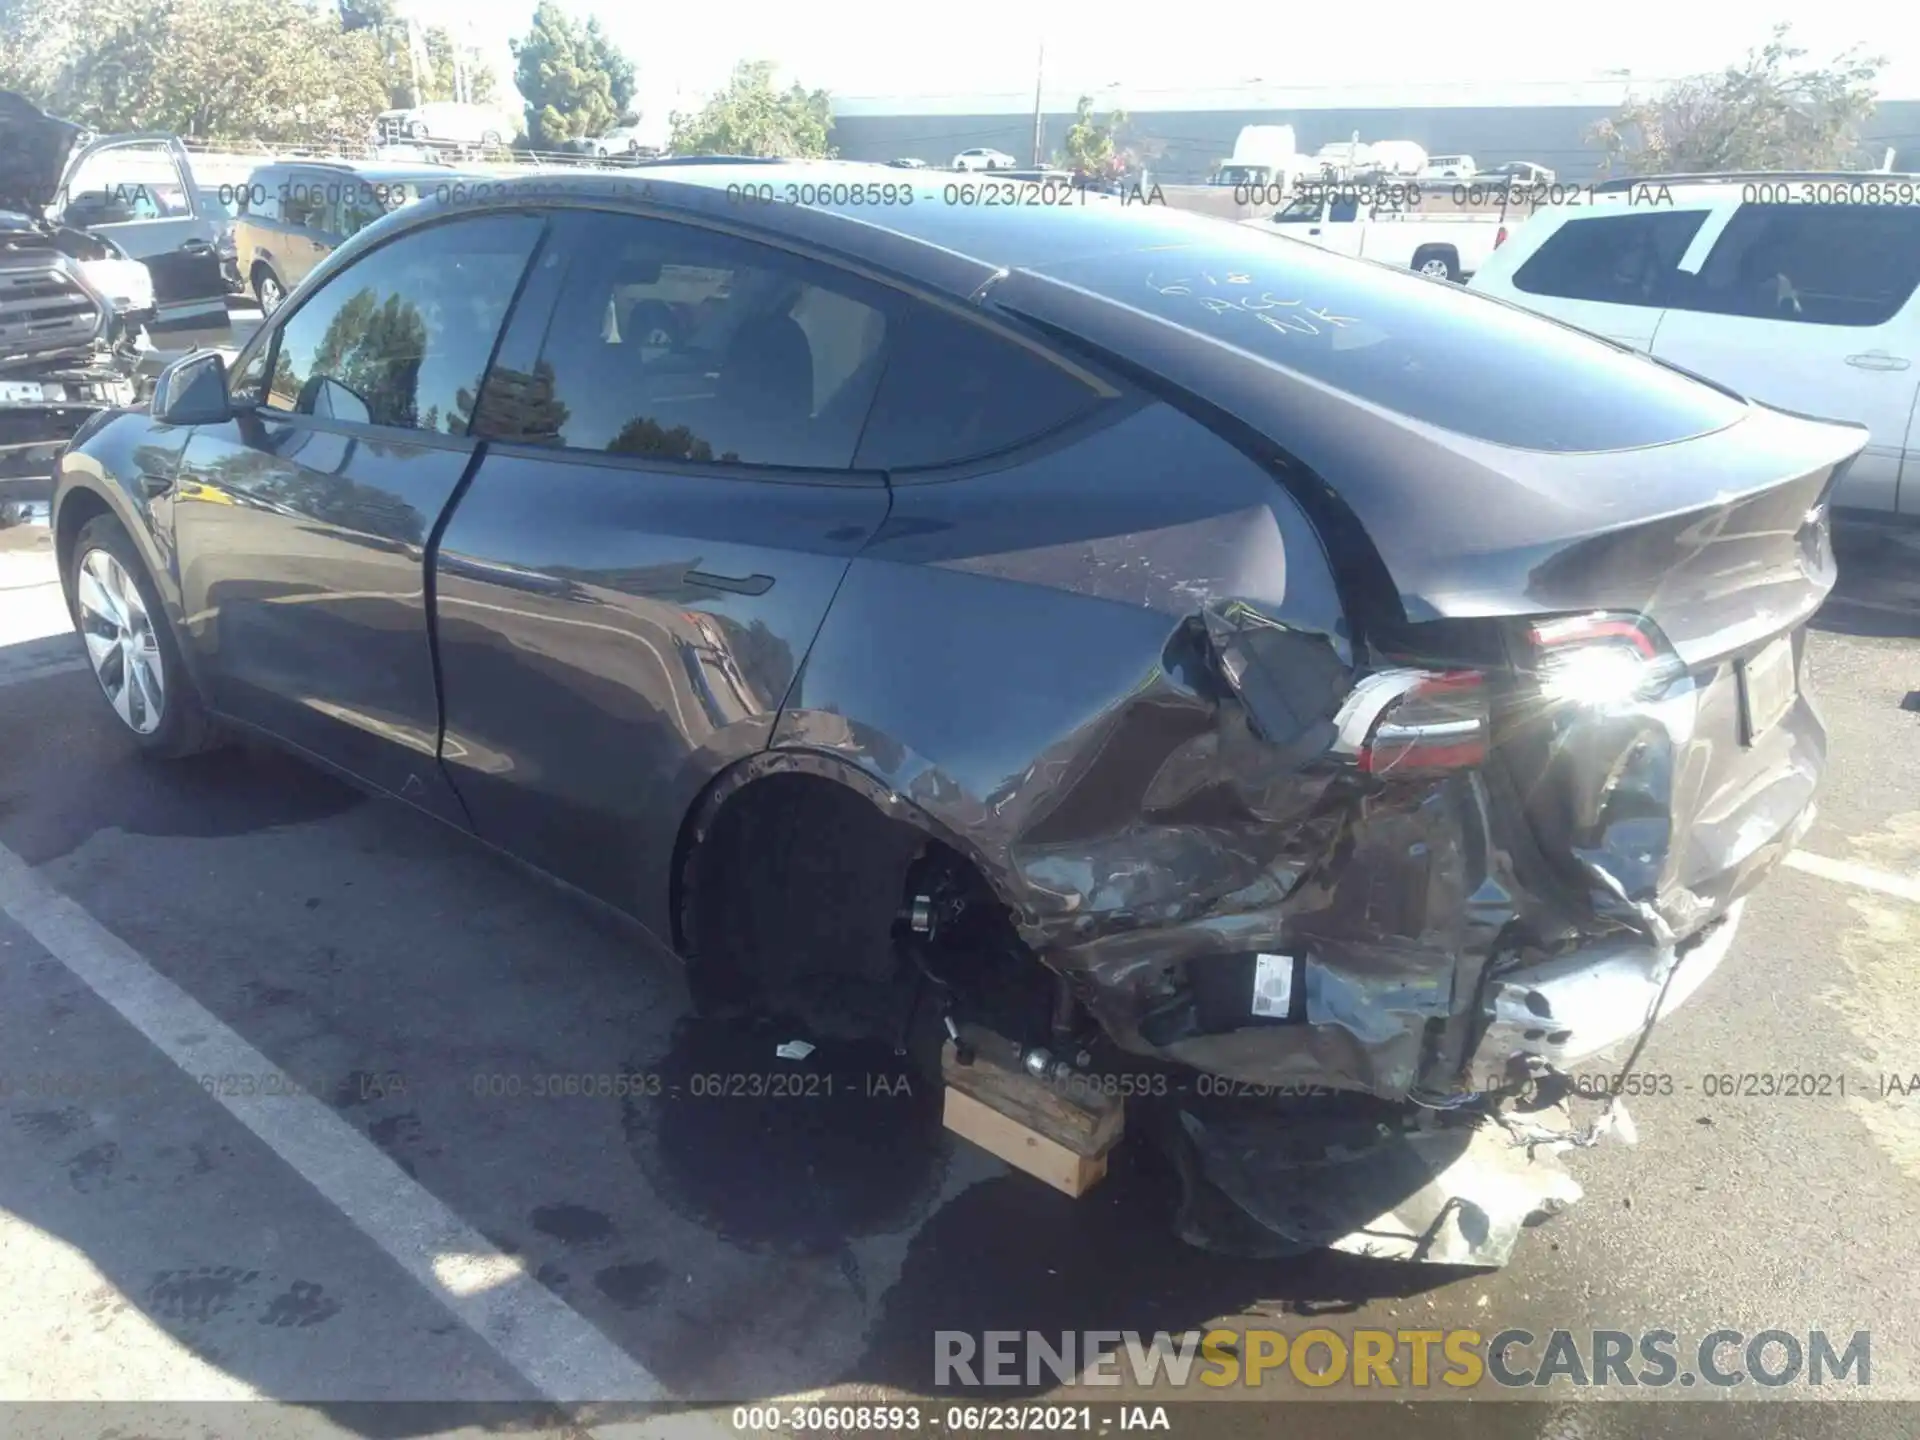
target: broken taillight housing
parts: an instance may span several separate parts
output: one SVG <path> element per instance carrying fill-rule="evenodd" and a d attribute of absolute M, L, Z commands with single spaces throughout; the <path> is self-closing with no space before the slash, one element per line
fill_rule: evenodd
<path fill-rule="evenodd" d="M 1467 769 L 1485 762 L 1491 727 L 1485 675 L 1473 670 L 1435 671 L 1397 668 L 1364 677 L 1350 693 L 1335 721 L 1344 747 L 1360 771 L 1380 776 Z"/>
<path fill-rule="evenodd" d="M 1535 678 L 1544 700 L 1601 708 L 1655 696 L 1667 688 L 1683 667 L 1658 629 L 1643 617 L 1607 611 L 1539 620 L 1529 628 Z"/>

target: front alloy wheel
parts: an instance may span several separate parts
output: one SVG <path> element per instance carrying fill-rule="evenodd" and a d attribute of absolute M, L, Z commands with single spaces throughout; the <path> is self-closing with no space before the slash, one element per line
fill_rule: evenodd
<path fill-rule="evenodd" d="M 284 299 L 284 293 L 277 279 L 270 274 L 263 273 L 258 281 L 257 292 L 263 318 L 272 315 L 279 307 Z"/>
<path fill-rule="evenodd" d="M 104 548 L 87 551 L 79 567 L 76 590 L 81 631 L 93 671 L 115 713 L 137 736 L 153 735 L 165 718 L 166 672 L 154 625 L 136 584 L 118 559 Z"/>

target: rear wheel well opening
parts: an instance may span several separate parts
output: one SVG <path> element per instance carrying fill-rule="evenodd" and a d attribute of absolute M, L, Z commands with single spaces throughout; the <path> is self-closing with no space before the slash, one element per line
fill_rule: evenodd
<path fill-rule="evenodd" d="M 1007 1011 L 1045 1023 L 1054 988 L 1052 974 L 1020 940 L 1010 911 L 973 861 L 912 820 L 889 813 L 860 790 L 818 773 L 781 771 L 753 778 L 722 796 L 683 841 L 675 899 L 676 933 L 696 1005 L 711 1012 L 768 1011 L 791 1015 L 821 1035 L 925 1035 L 940 1023 L 941 1000 L 951 999 L 956 1016 L 995 1025 Z M 937 928 L 912 960 L 901 937 L 915 910 L 937 912 Z"/>

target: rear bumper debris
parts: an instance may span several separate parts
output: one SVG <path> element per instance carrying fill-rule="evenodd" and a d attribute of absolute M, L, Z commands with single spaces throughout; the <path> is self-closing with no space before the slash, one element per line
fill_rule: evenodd
<path fill-rule="evenodd" d="M 1336 1108 L 1317 1115 L 1271 1111 L 1206 1117 L 1182 1107 L 1171 1143 L 1184 1194 L 1175 1227 L 1181 1239 L 1200 1248 L 1252 1258 L 1274 1258 L 1328 1249 L 1370 1258 L 1444 1265 L 1496 1267 L 1506 1263 L 1522 1231 L 1580 1200 L 1582 1188 L 1560 1164 L 1561 1154 L 1596 1137 L 1575 1134 L 1563 1107 L 1528 1113 L 1477 1105 L 1454 1112 L 1410 1110 L 1391 1118 Z"/>
<path fill-rule="evenodd" d="M 1745 902 L 1740 900 L 1713 924 L 1672 950 L 1620 941 L 1584 949 L 1505 973 L 1492 981 L 1484 1010 L 1488 1022 L 1465 1068 L 1465 1088 L 1475 1091 L 1496 1090 L 1544 1066 L 1561 1070 L 1627 1043 L 1689 999 L 1724 961 L 1736 935 Z"/>

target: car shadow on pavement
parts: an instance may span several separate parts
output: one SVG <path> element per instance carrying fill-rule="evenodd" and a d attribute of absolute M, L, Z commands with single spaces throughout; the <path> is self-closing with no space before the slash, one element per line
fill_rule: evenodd
<path fill-rule="evenodd" d="M 1813 629 L 1831 633 L 1871 638 L 1920 639 L 1920 529 L 1891 523 L 1844 519 L 1835 522 L 1834 549 L 1839 571 L 1835 588 L 1811 623 Z"/>

